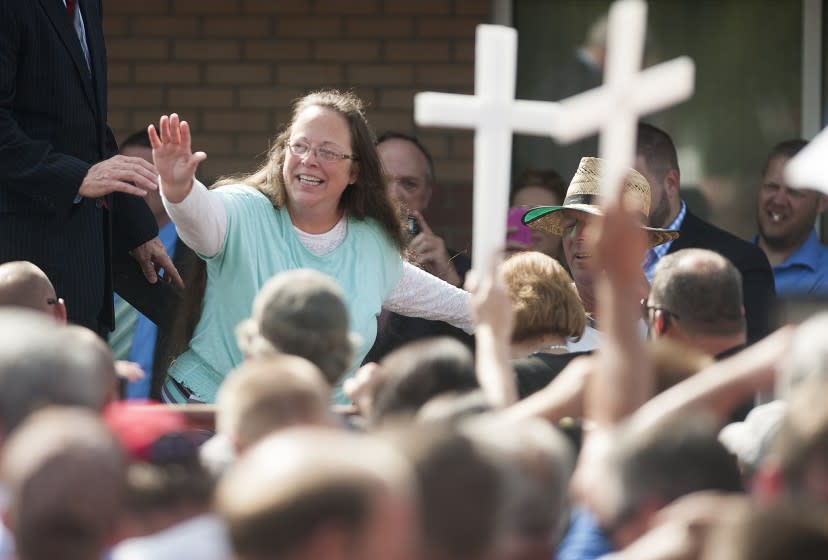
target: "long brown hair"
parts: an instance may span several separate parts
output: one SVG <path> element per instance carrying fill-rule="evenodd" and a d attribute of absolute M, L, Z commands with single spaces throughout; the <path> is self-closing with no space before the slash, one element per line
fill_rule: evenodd
<path fill-rule="evenodd" d="M 402 250 L 405 240 L 399 215 L 388 195 L 376 146 L 374 134 L 367 122 L 362 101 L 353 93 L 330 89 L 310 93 L 295 102 L 289 126 L 276 137 L 268 153 L 267 161 L 257 171 L 245 176 L 222 179 L 215 186 L 237 183 L 242 183 L 257 189 L 269 198 L 275 208 L 286 206 L 287 195 L 282 172 L 286 157 L 288 142 L 294 124 L 301 113 L 307 108 L 316 106 L 336 111 L 346 119 L 351 134 L 352 152 L 358 159 L 358 177 L 343 193 L 340 200 L 340 207 L 350 216 L 359 220 L 370 218 L 376 220 L 396 247 Z"/>

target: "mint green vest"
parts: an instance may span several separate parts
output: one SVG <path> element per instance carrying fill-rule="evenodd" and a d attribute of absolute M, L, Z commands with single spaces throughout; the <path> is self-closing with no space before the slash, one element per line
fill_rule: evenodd
<path fill-rule="evenodd" d="M 236 342 L 235 329 L 239 322 L 250 316 L 255 295 L 267 280 L 282 271 L 300 268 L 312 268 L 330 276 L 337 281 L 344 293 L 349 314 L 351 331 L 359 334 L 362 340 L 347 376 L 355 371 L 374 342 L 376 335 L 376 318 L 383 302 L 398 283 L 402 273 L 403 262 L 399 252 L 375 221 L 348 219 L 346 237 L 340 246 L 324 256 L 317 256 L 308 251 L 298 239 L 286 209 L 275 209 L 264 195 L 249 186 L 234 185 L 220 188 L 214 191 L 223 201 L 227 216 L 227 232 L 222 249 L 217 255 L 207 258 L 207 282 L 201 317 L 187 351 L 177 358 L 169 370 L 170 375 L 204 401 L 213 403 L 218 388 L 227 373 L 241 362 L 243 357 Z"/>

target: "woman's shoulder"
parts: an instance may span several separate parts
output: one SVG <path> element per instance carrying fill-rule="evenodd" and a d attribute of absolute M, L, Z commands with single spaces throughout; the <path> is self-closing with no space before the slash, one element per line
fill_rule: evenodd
<path fill-rule="evenodd" d="M 395 252 L 399 253 L 393 241 L 390 237 L 387 232 L 382 226 L 379 221 L 369 217 L 360 219 L 349 217 L 348 222 L 349 231 L 364 239 L 372 239 L 385 246 L 389 247 Z"/>
<path fill-rule="evenodd" d="M 211 190 L 223 198 L 232 198 L 258 200 L 262 199 L 268 201 L 267 197 L 259 190 L 251 186 L 241 183 L 235 183 L 233 184 L 223 184 L 212 189 Z"/>

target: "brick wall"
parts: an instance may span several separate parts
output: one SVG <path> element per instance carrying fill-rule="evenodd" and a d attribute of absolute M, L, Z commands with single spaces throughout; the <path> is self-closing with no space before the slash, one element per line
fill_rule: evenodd
<path fill-rule="evenodd" d="M 291 100 L 319 87 L 353 88 L 369 105 L 368 117 L 376 132 L 394 129 L 417 133 L 434 154 L 439 185 L 426 216 L 452 247 L 468 248 L 471 234 L 472 133 L 413 127 L 413 94 L 426 90 L 469 93 L 473 90 L 474 27 L 489 18 L 489 0 L 140 0 L 106 0 L 103 7 L 109 66 L 109 122 L 119 140 L 159 118 L 162 113 L 176 111 L 192 124 L 195 148 L 206 151 L 209 159 L 201 165 L 199 176 L 207 178 L 255 169 L 271 138 L 288 118 Z"/>

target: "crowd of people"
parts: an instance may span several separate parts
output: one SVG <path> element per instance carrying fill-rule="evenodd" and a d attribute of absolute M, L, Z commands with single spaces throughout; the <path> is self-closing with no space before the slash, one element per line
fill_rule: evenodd
<path fill-rule="evenodd" d="M 106 123 L 105 64 L 97 3 L 44 2 L 43 14 L 12 0 L 0 0 L 0 532 L 0 560 L 199 559 L 381 560 L 802 559 L 828 558 L 828 316 L 813 303 L 828 292 L 828 252 L 813 229 L 826 204 L 825 194 L 787 186 L 783 167 L 806 143 L 797 139 L 773 147 L 760 173 L 756 238 L 745 241 L 698 218 L 681 197 L 679 160 L 670 134 L 648 123 L 638 125 L 635 168 L 628 170 L 617 201 L 600 195 L 604 161 L 585 152 L 571 180 L 550 169 L 525 171 L 515 181 L 505 257 L 496 269 L 471 271 L 467 250 L 451 249 L 425 218 L 438 178 L 429 148 L 407 131 L 375 135 L 357 95 L 326 88 L 300 97 L 257 171 L 204 185 L 195 175 L 207 156 L 179 114 L 166 115 L 122 143 L 120 155 Z M 778 313 L 777 296 L 809 298 L 806 320 Z"/>

